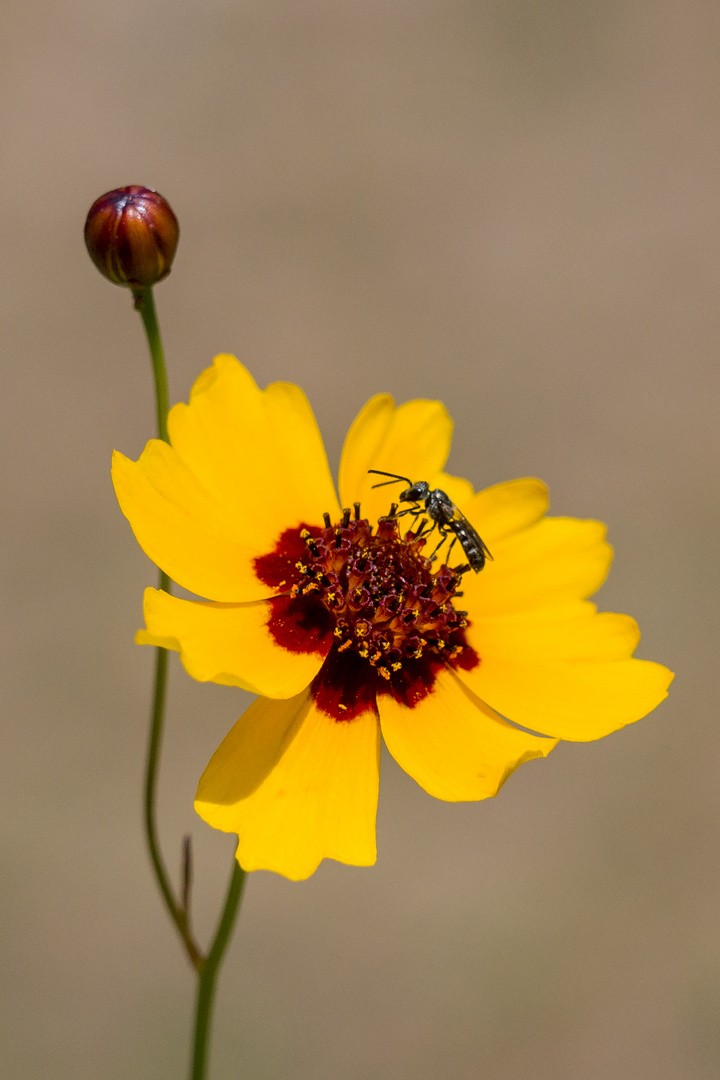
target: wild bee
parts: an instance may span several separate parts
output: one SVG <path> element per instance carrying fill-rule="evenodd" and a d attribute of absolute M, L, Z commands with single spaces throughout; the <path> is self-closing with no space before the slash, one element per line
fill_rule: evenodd
<path fill-rule="evenodd" d="M 487 559 L 492 560 L 492 555 L 477 532 L 464 515 L 458 509 L 445 492 L 440 489 L 431 489 L 426 481 L 412 482 L 409 478 L 380 470 L 370 469 L 370 473 L 392 478 L 372 486 L 379 487 L 403 481 L 409 486 L 399 494 L 399 501 L 414 504 L 407 509 L 395 514 L 396 518 L 408 513 L 417 518 L 421 513 L 426 512 L 433 523 L 431 530 L 437 528 L 441 536 L 441 540 L 430 557 L 433 558 L 439 548 L 449 535 L 453 536 L 446 557 L 446 562 L 455 543 L 459 541 L 470 566 L 476 573 L 482 570 Z"/>

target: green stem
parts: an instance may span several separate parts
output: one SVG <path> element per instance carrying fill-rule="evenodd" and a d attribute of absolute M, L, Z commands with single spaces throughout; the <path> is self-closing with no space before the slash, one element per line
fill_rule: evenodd
<path fill-rule="evenodd" d="M 246 875 L 235 859 L 224 906 L 208 956 L 204 958 L 190 931 L 189 918 L 190 854 L 186 846 L 184 900 L 178 903 L 172 890 L 160 851 L 156 823 L 156 802 L 157 780 L 164 718 L 167 678 L 167 649 L 157 648 L 153 705 L 146 765 L 144 815 L 147 843 L 156 878 L 168 911 L 180 935 L 189 958 L 198 973 L 198 984 L 191 1080 L 205 1080 L 210 1029 L 217 977 L 231 934 L 242 896 Z M 167 379 L 163 349 L 151 287 L 133 290 L 135 307 L 142 319 L 149 346 L 155 382 L 158 430 L 159 438 L 169 443 L 167 423 L 168 405 Z M 159 589 L 169 592 L 171 583 L 167 573 L 160 571 Z"/>
<path fill-rule="evenodd" d="M 234 863 L 225 903 L 211 948 L 206 958 L 200 965 L 196 1007 L 196 1014 L 190 1080 L 205 1080 L 207 1064 L 210 1028 L 217 976 L 229 941 L 242 896 L 246 874 L 236 861 Z"/>
<path fill-rule="evenodd" d="M 166 692 L 168 651 L 163 648 L 156 648 L 155 686 L 146 764 L 144 810 L 145 830 L 149 853 L 159 887 L 169 913 L 182 940 L 191 963 L 199 971 L 202 961 L 202 954 L 191 934 L 188 922 L 188 913 L 178 904 L 172 891 L 160 851 L 156 823 L 156 802 L 157 780 L 163 724 Z M 168 576 L 160 572 L 160 588 L 167 591 L 169 584 Z"/>
<path fill-rule="evenodd" d="M 168 651 L 158 647 L 156 654 L 155 680 L 152 712 L 146 764 L 144 804 L 144 819 L 147 844 L 156 879 L 167 908 L 182 940 L 191 963 L 199 970 L 202 960 L 202 955 L 190 932 L 188 924 L 188 912 L 176 901 L 160 851 L 157 831 L 156 810 L 157 779 L 164 718 L 164 708 L 166 696 Z M 141 316 L 147 337 L 153 369 L 156 395 L 158 434 L 165 441 L 169 441 L 167 425 L 168 401 L 167 380 L 163 347 L 151 288 L 133 290 L 135 307 Z M 170 578 L 161 570 L 159 578 L 159 589 L 170 592 Z"/>
<path fill-rule="evenodd" d="M 134 305 L 142 319 L 148 341 L 153 369 L 156 394 L 156 400 L 158 435 L 160 439 L 169 442 L 167 423 L 168 407 L 168 394 L 166 370 L 163 347 L 156 312 L 152 287 L 133 289 Z"/>

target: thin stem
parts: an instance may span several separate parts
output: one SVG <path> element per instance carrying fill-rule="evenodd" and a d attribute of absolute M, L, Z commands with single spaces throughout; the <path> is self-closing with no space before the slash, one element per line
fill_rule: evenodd
<path fill-rule="evenodd" d="M 154 697 L 146 763 L 144 809 L 145 830 L 149 853 L 159 887 L 169 913 L 179 933 L 191 962 L 199 971 L 202 961 L 202 955 L 190 932 L 188 924 L 188 912 L 178 905 L 170 885 L 159 847 L 155 811 L 158 769 L 163 725 L 167 678 L 167 667 L 168 651 L 163 648 L 156 648 L 156 661 Z M 160 588 L 167 588 L 168 582 L 167 575 L 160 574 Z"/>
<path fill-rule="evenodd" d="M 188 923 L 188 912 L 176 902 L 160 852 L 156 821 L 156 794 L 166 695 L 168 654 L 166 649 L 158 648 L 156 652 L 155 684 L 146 765 L 144 801 L 144 820 L 148 849 L 157 881 L 168 911 L 180 935 L 191 963 L 199 970 L 202 960 L 202 955 L 191 934 Z M 151 287 L 133 290 L 135 308 L 141 316 L 147 337 L 153 369 L 156 394 L 158 436 L 165 441 L 169 441 L 167 425 L 168 397 L 164 352 Z M 164 571 L 159 572 L 159 589 L 170 593 L 170 579 Z"/>
<path fill-rule="evenodd" d="M 208 955 L 204 958 L 190 931 L 190 890 L 192 870 L 189 838 L 185 839 L 183 870 L 182 901 L 178 903 L 172 890 L 159 848 L 155 808 L 158 770 L 163 726 L 167 678 L 167 649 L 157 648 L 154 696 L 147 757 L 145 785 L 145 827 L 149 853 L 162 896 L 179 933 L 191 962 L 198 972 L 198 984 L 191 1080 L 205 1080 L 208 1054 L 210 1028 L 217 976 L 228 945 L 242 896 L 246 874 L 235 860 L 221 917 Z M 169 442 L 167 425 L 168 395 L 164 355 L 152 290 L 147 288 L 133 290 L 135 307 L 141 316 L 146 333 L 153 367 L 156 395 L 158 434 L 162 440 Z M 167 574 L 160 571 L 159 589 L 169 592 L 171 583 Z"/>
<path fill-rule="evenodd" d="M 167 425 L 168 403 L 168 394 L 166 370 L 164 355 L 152 288 L 146 287 L 133 290 L 134 304 L 142 319 L 148 341 L 153 369 L 156 395 L 158 434 L 160 439 L 169 442 Z"/>
<path fill-rule="evenodd" d="M 205 1080 L 207 1067 L 210 1027 L 217 977 L 232 931 L 242 896 L 246 874 L 235 860 L 223 911 L 220 918 L 214 939 L 207 957 L 200 965 L 196 1009 L 196 1014 L 190 1080 Z"/>
<path fill-rule="evenodd" d="M 181 899 L 181 907 L 184 912 L 189 923 L 190 917 L 190 909 L 193 874 L 192 841 L 190 835 L 185 835 L 183 842 L 183 855 L 182 876 Z"/>

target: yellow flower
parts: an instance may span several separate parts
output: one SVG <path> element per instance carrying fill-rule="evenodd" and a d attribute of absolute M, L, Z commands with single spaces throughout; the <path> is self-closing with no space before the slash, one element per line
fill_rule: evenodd
<path fill-rule="evenodd" d="M 193 678 L 237 686 L 260 695 L 221 743 L 200 780 L 195 806 L 200 816 L 217 829 L 238 834 L 237 859 L 246 870 L 269 869 L 296 880 L 310 876 L 324 857 L 362 866 L 374 863 L 381 732 L 396 761 L 431 795 L 453 801 L 492 797 L 520 763 L 547 755 L 559 740 L 595 740 L 649 713 L 665 696 L 673 674 L 660 665 L 631 658 L 640 635 L 633 618 L 601 613 L 587 599 L 605 579 L 612 555 L 600 522 L 546 517 L 547 493 L 541 481 L 524 478 L 474 493 L 470 483 L 444 473 L 453 425 L 442 403 L 418 399 L 397 407 L 388 395 L 377 395 L 362 409 L 347 436 L 340 463 L 338 501 L 315 418 L 300 388 L 279 382 L 261 392 L 239 361 L 223 354 L 196 380 L 188 405 L 178 403 L 168 415 L 171 445 L 152 439 L 136 464 L 117 452 L 112 465 L 117 498 L 144 552 L 182 587 L 209 600 L 187 601 L 150 588 L 145 592 L 145 626 L 136 641 L 176 650 Z M 370 469 L 384 470 L 444 490 L 487 544 L 493 558 L 480 573 L 463 572 L 461 544 L 453 548 L 454 571 L 445 566 L 450 536 L 433 562 L 427 558 L 441 537 L 411 515 L 387 517 L 405 485 L 376 487 Z"/>

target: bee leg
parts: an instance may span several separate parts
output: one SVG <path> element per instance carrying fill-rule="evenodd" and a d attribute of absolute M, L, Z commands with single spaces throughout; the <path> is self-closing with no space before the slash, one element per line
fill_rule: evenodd
<path fill-rule="evenodd" d="M 446 554 L 445 561 L 446 565 L 449 565 L 450 556 L 453 548 L 458 540 L 457 535 L 453 535 L 453 538 Z"/>
<path fill-rule="evenodd" d="M 432 553 L 429 557 L 429 561 L 433 561 L 436 557 L 437 553 L 447 538 L 447 529 L 442 523 L 436 522 L 435 524 L 437 527 L 441 538 Z M 456 538 L 454 538 L 450 548 L 454 543 Z M 447 557 L 445 561 L 447 564 Z"/>

